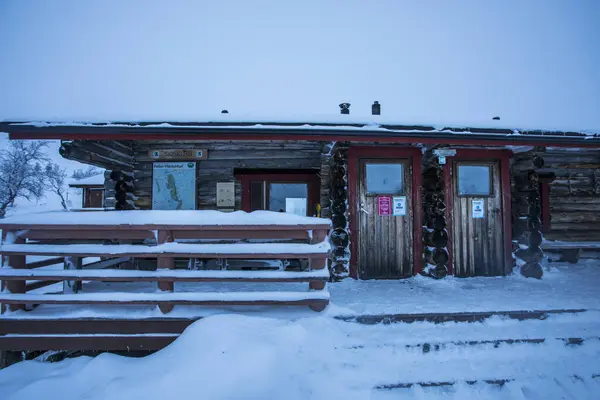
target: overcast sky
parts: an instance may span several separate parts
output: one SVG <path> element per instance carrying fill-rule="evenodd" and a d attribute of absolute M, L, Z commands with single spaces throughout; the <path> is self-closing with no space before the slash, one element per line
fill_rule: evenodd
<path fill-rule="evenodd" d="M 373 99 L 382 103 L 382 119 L 400 122 L 445 123 L 493 126 L 492 117 L 500 115 L 503 126 L 600 130 L 600 0 L 423 0 L 415 1 L 339 0 L 208 1 L 92 0 L 4 0 L 0 2 L 0 119 L 87 120 L 208 120 L 218 118 L 221 109 L 228 108 L 231 118 L 262 120 L 321 120 L 339 114 L 339 102 L 351 102 L 351 119 L 368 118 Z"/>

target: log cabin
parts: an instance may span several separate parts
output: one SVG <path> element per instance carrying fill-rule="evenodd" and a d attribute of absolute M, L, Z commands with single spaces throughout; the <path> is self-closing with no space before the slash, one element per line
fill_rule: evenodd
<path fill-rule="evenodd" d="M 97 175 L 81 179 L 73 179 L 69 184 L 70 188 L 81 190 L 81 204 L 78 206 L 84 209 L 100 209 L 104 207 L 104 175 L 102 174 Z"/>
<path fill-rule="evenodd" d="M 288 122 L 232 122 L 44 123 L 2 122 L 0 131 L 8 132 L 11 139 L 61 139 L 60 153 L 65 158 L 106 169 L 104 208 L 120 210 L 148 210 L 152 209 L 244 211 L 269 210 L 331 219 L 332 250 L 328 264 L 333 281 L 348 277 L 360 279 L 399 279 L 422 273 L 439 279 L 449 274 L 460 277 L 507 275 L 518 262 L 524 275 L 542 277 L 543 249 L 578 251 L 577 243 L 586 242 L 589 248 L 597 248 L 600 238 L 600 134 L 580 132 L 378 124 L 374 123 Z"/>

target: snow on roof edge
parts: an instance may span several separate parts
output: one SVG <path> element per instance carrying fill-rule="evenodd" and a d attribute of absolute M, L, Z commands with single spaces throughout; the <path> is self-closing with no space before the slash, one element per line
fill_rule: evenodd
<path fill-rule="evenodd" d="M 68 183 L 69 186 L 74 186 L 97 185 L 104 185 L 105 178 L 104 177 L 104 171 L 102 171 L 102 172 L 96 175 L 89 177 L 81 179 L 76 179 L 72 178 Z"/>
<path fill-rule="evenodd" d="M 105 121 L 30 121 L 26 122 L 20 121 L 6 121 L 0 122 L 0 128 L 12 126 L 16 127 L 55 128 L 59 127 L 114 128 L 133 129 L 137 128 L 166 129 L 187 128 L 200 130 L 205 129 L 220 129 L 224 130 L 245 129 L 261 129 L 286 130 L 297 129 L 304 130 L 327 130 L 331 131 L 342 130 L 397 132 L 409 133 L 414 132 L 438 132 L 473 133 L 486 133 L 490 134 L 499 133 L 506 135 L 518 135 L 522 133 L 535 134 L 533 133 L 562 135 L 566 134 L 584 136 L 591 138 L 600 138 L 600 131 L 590 130 L 564 130 L 513 128 L 506 125 L 501 125 L 493 127 L 479 127 L 456 124 L 400 124 L 395 122 L 338 120 L 334 121 L 310 122 L 286 121 L 257 122 L 253 121 L 224 121 L 211 120 L 199 122 L 183 122 L 172 121 L 168 122 L 150 121 L 115 122 Z"/>

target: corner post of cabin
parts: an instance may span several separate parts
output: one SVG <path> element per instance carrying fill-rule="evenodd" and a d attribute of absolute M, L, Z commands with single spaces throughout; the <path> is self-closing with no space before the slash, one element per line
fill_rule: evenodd
<path fill-rule="evenodd" d="M 447 229 L 446 211 L 447 213 L 446 196 L 447 190 L 446 185 L 450 185 L 449 181 L 445 183 L 443 166 L 439 161 L 439 157 L 428 151 L 427 155 L 423 159 L 422 185 L 423 197 L 422 205 L 423 213 L 423 229 L 422 238 L 423 254 L 426 265 L 423 269 L 426 275 L 439 279 L 446 277 L 449 271 L 449 258 L 448 247 L 449 237 Z"/>
<path fill-rule="evenodd" d="M 6 290 L 12 294 L 22 294 L 26 293 L 26 280 L 9 280 L 5 282 Z M 26 255 L 9 255 L 7 258 L 7 262 L 8 266 L 14 269 L 27 269 L 26 259 Z M 18 232 L 14 231 L 9 231 L 3 237 L 3 243 L 6 243 L 7 239 L 12 244 L 25 244 L 26 240 L 23 238 L 18 236 Z M 25 304 L 12 304 L 8 306 L 10 311 L 25 310 Z"/>
<path fill-rule="evenodd" d="M 528 204 L 527 228 L 528 234 L 528 248 L 524 253 L 526 262 L 521 268 L 521 274 L 527 277 L 533 277 L 539 279 L 543 276 L 543 269 L 540 263 L 544 256 L 543 250 L 540 247 L 543 241 L 543 236 L 541 232 L 541 204 L 539 190 L 539 176 L 537 170 L 543 167 L 545 163 L 543 158 L 535 152 L 531 160 L 531 164 L 527 174 L 529 182 L 529 195 L 527 196 Z M 536 150 L 543 151 L 543 148 Z"/>
<path fill-rule="evenodd" d="M 158 256 L 157 261 L 157 271 L 161 269 L 175 269 L 175 264 L 173 256 Z M 160 230 L 158 233 L 158 241 L 157 246 L 165 243 L 170 243 L 174 241 L 173 232 L 171 231 Z M 166 292 L 174 292 L 174 281 L 159 281 L 158 284 L 158 290 Z M 159 305 L 159 309 L 160 309 L 162 313 L 169 313 L 173 309 L 173 305 L 164 303 Z"/>
<path fill-rule="evenodd" d="M 349 166 L 348 145 L 337 142 L 331 150 L 329 172 L 329 216 L 332 222 L 331 242 L 333 247 L 332 252 L 332 263 L 331 270 L 333 279 L 340 280 L 350 275 L 350 269 L 348 261 L 350 256 L 350 251 L 348 247 L 349 242 L 348 215 L 348 188 L 351 184 L 349 179 L 350 175 L 348 174 Z M 325 202 L 321 205 L 325 207 Z"/>

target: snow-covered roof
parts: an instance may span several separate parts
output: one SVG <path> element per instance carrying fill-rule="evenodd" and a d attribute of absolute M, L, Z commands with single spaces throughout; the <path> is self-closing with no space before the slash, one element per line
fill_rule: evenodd
<path fill-rule="evenodd" d="M 482 2 L 407 1 L 355 2 L 273 2 L 266 8 L 250 2 L 237 2 L 233 5 L 219 2 L 151 2 L 121 1 L 49 2 L 34 0 L 26 2 L 13 1 L 3 5 L 0 14 L 0 38 L 0 52 L 7 61 L 0 64 L 0 119 L 24 121 L 210 121 L 219 118 L 222 109 L 228 109 L 231 117 L 240 121 L 281 121 L 285 119 L 320 122 L 316 115 L 338 115 L 338 103 L 349 102 L 352 118 L 370 119 L 370 106 L 375 99 L 381 103 L 383 116 L 404 123 L 483 127 L 493 124 L 492 117 L 500 116 L 502 124 L 512 128 L 571 131 L 600 130 L 600 78 L 598 42 L 600 35 L 600 2 L 494 0 Z"/>
<path fill-rule="evenodd" d="M 322 122 L 254 122 L 232 121 L 182 122 L 102 122 L 98 123 L 84 122 L 0 122 L 0 130 L 8 131 L 12 139 L 70 139 L 115 140 L 189 139 L 204 140 L 295 140 L 396 141 L 414 143 L 476 143 L 482 140 L 490 144 L 512 145 L 527 144 L 531 145 L 584 146 L 600 147 L 600 133 L 588 131 L 525 130 L 502 127 L 486 127 L 480 128 L 459 126 L 399 124 L 381 122 L 379 118 L 368 121 L 344 120 L 345 115 Z"/>
<path fill-rule="evenodd" d="M 79 179 L 71 179 L 69 182 L 69 186 L 73 187 L 74 186 L 103 186 L 105 180 L 104 175 L 105 174 L 101 173 L 100 174 L 92 176 L 87 178 Z"/>

